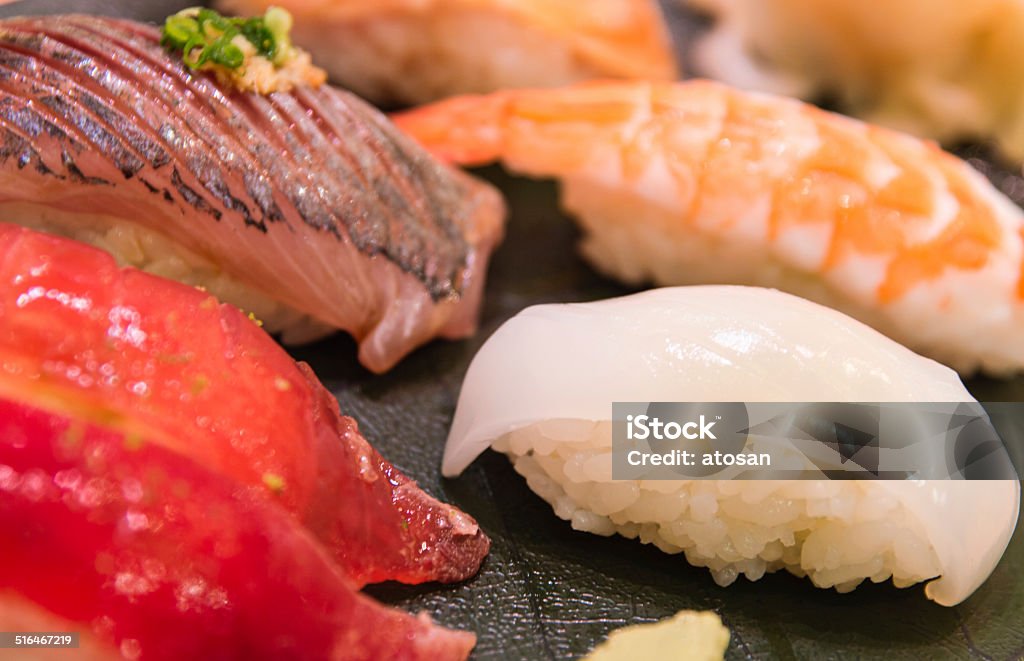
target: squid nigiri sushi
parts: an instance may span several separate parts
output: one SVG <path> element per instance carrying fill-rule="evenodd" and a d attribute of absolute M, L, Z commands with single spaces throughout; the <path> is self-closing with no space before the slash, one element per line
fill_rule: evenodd
<path fill-rule="evenodd" d="M 81 647 L 65 657 L 92 661 L 132 659 L 328 659 L 339 661 L 394 659 L 453 661 L 466 658 L 475 641 L 474 634 L 441 629 L 424 616 L 417 617 L 383 606 L 360 593 L 305 530 L 274 503 L 256 497 L 160 443 L 132 442 L 125 433 L 0 399 L 0 524 L 6 532 L 0 550 L 0 627 L 15 631 L 73 631 L 81 635 Z M 10 655 L 5 658 L 61 658 L 57 656 Z"/>
<path fill-rule="evenodd" d="M 512 170 L 534 176 L 557 176 L 563 184 L 563 204 L 584 226 L 583 254 L 602 271 L 630 283 L 649 281 L 665 285 L 712 283 L 772 286 L 836 308 L 871 325 L 912 348 L 968 373 L 978 368 L 999 373 L 1024 368 L 1024 279 L 1022 275 L 1024 213 L 968 165 L 930 143 L 823 111 L 797 101 L 735 90 L 713 82 L 600 83 L 559 90 L 516 91 L 455 99 L 400 115 L 396 122 L 442 158 L 470 165 L 500 159 Z"/>
<path fill-rule="evenodd" d="M 285 8 L 295 16 L 294 36 L 296 43 L 309 50 L 334 79 L 364 97 L 382 103 L 424 103 L 456 94 L 522 87 L 554 87 L 593 78 L 636 78 L 670 80 L 677 77 L 675 58 L 657 0 L 379 0 L 218 0 L 216 5 L 233 14 L 260 14 L 272 5 Z"/>
<path fill-rule="evenodd" d="M 927 580 L 926 595 L 942 605 L 958 604 L 976 590 L 995 568 L 1017 524 L 1021 484 L 1016 480 L 800 480 L 615 480 L 612 476 L 612 402 L 973 402 L 954 371 L 919 355 L 841 313 L 778 291 L 734 286 L 701 286 L 658 289 L 626 297 L 591 303 L 535 306 L 523 311 L 500 327 L 474 357 L 463 384 L 444 457 L 443 473 L 454 477 L 489 446 L 507 454 L 530 487 L 578 530 L 638 538 L 669 553 L 684 553 L 691 564 L 709 567 L 717 583 L 728 586 L 741 574 L 752 580 L 782 567 L 823 587 L 851 590 L 865 579 L 905 586 Z"/>
<path fill-rule="evenodd" d="M 0 218 L 92 243 L 113 253 L 124 264 L 206 288 L 217 297 L 253 313 L 287 342 L 309 340 L 336 329 L 346 329 L 360 343 L 359 358 L 370 370 L 385 371 L 415 347 L 436 336 L 460 338 L 474 331 L 488 255 L 502 234 L 503 206 L 495 190 L 437 163 L 372 108 L 347 92 L 305 83 L 301 72 L 286 79 L 290 91 L 242 92 L 208 71 L 191 69 L 178 54 L 162 47 L 160 30 L 128 21 L 82 15 L 0 20 Z"/>
<path fill-rule="evenodd" d="M 341 416 L 337 402 L 305 365 L 298 365 L 264 331 L 238 310 L 197 289 L 131 269 L 119 269 L 109 254 L 77 242 L 0 222 L 0 397 L 113 429 L 131 442 L 161 445 L 276 502 L 320 539 L 349 582 L 355 585 L 391 580 L 413 583 L 463 580 L 475 574 L 488 550 L 490 542 L 470 516 L 427 495 L 371 447 L 352 418 Z"/>

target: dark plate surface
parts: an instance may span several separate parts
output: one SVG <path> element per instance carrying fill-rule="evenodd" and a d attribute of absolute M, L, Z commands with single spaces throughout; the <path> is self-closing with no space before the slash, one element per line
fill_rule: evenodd
<path fill-rule="evenodd" d="M 502 456 L 488 451 L 458 480 L 443 480 L 439 473 L 440 458 L 463 375 L 476 349 L 501 322 L 532 303 L 591 300 L 630 292 L 594 274 L 576 254 L 577 230 L 558 210 L 555 185 L 513 179 L 495 168 L 479 172 L 505 191 L 511 211 L 507 239 L 494 256 L 479 335 L 470 342 L 436 343 L 421 349 L 385 376 L 373 376 L 355 365 L 353 343 L 342 335 L 293 351 L 295 357 L 309 362 L 378 449 L 431 493 L 457 505 L 476 517 L 493 541 L 493 549 L 478 577 L 458 586 L 376 586 L 367 590 L 382 600 L 413 611 L 424 610 L 446 625 L 475 631 L 479 638 L 474 659 L 561 659 L 582 656 L 615 627 L 667 617 L 684 608 L 717 610 L 732 632 L 728 658 L 829 659 L 875 658 L 914 659 L 1018 659 L 1024 657 L 1024 529 L 1019 528 L 998 568 L 984 586 L 963 605 L 947 609 L 926 600 L 920 586 L 898 591 L 890 585 L 863 585 L 847 596 L 815 588 L 808 582 L 780 572 L 752 584 L 743 578 L 726 590 L 715 585 L 706 569 L 690 567 L 682 556 L 670 556 L 636 542 L 575 532 L 530 491 Z M 107 14 L 153 20 L 190 3 L 171 0 L 24 0 L 0 9 L 0 15 L 70 11 Z M 1024 400 L 1024 377 L 1013 381 L 973 380 L 968 386 L 982 400 Z M 978 161 L 1007 192 L 1024 192 L 1019 177 L 982 159 Z M 689 34 L 696 25 L 674 7 L 668 9 L 679 35 Z M 1024 456 L 1024 438 L 1008 439 L 1019 467 Z"/>

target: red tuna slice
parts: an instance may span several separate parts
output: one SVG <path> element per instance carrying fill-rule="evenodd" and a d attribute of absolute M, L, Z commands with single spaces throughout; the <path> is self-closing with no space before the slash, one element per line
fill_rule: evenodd
<path fill-rule="evenodd" d="M 298 366 L 266 333 L 236 308 L 222 304 L 204 292 L 131 269 L 120 269 L 106 253 L 76 242 L 0 223 L 0 396 L 63 413 L 124 432 L 129 443 L 143 438 L 167 447 L 275 499 L 321 538 L 348 576 L 357 584 L 393 579 L 409 583 L 462 580 L 476 573 L 490 543 L 471 517 L 428 496 L 376 452 L 360 434 L 355 421 L 340 414 L 336 400 L 320 384 L 307 366 Z"/>
<path fill-rule="evenodd" d="M 157 443 L 130 443 L 126 434 L 0 399 L 0 528 L 7 532 L 0 548 L 0 599 L 26 599 L 132 659 L 195 659 L 465 659 L 476 640 L 472 634 L 437 628 L 426 615 L 416 617 L 386 607 L 357 592 L 313 536 L 275 504 Z"/>

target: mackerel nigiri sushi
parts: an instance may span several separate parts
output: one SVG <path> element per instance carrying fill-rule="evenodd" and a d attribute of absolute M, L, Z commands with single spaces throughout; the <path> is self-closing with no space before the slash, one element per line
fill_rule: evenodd
<path fill-rule="evenodd" d="M 294 37 L 297 44 L 309 50 L 334 79 L 364 97 L 382 103 L 424 103 L 456 94 L 525 87 L 554 87 L 593 78 L 634 78 L 670 80 L 678 76 L 671 41 L 657 0 L 403 0 L 218 0 L 216 5 L 234 14 L 259 14 L 271 6 L 283 7 L 295 16 Z"/>
<path fill-rule="evenodd" d="M 105 252 L 77 242 L 0 222 L 0 398 L 99 425 L 123 434 L 128 445 L 154 444 L 184 456 L 284 508 L 319 539 L 351 585 L 393 580 L 411 583 L 463 580 L 475 574 L 488 550 L 490 542 L 470 516 L 427 495 L 371 447 L 352 418 L 341 416 L 337 402 L 305 365 L 297 365 L 265 332 L 238 310 L 199 290 L 131 269 L 120 269 Z"/>
<path fill-rule="evenodd" d="M 550 503 L 556 514 L 577 529 L 603 535 L 621 534 L 684 556 L 692 564 L 709 567 L 717 583 L 728 586 L 742 574 L 753 581 L 780 568 L 811 579 L 817 586 L 849 591 L 865 579 L 905 586 L 926 580 L 925 594 L 942 605 L 955 605 L 975 591 L 996 567 L 1018 521 L 1021 485 L 1017 479 L 960 480 L 819 480 L 613 479 L 612 402 L 973 402 L 955 372 L 913 352 L 841 313 L 774 290 L 728 286 L 660 288 L 610 301 L 530 307 L 508 321 L 482 346 L 466 374 L 444 456 L 443 473 L 454 477 L 489 446 L 507 454 L 533 491 Z M 929 449 L 945 455 L 945 444 Z"/>
<path fill-rule="evenodd" d="M 1024 213 L 970 166 L 927 142 L 820 110 L 797 101 L 735 90 L 713 82 L 600 83 L 559 90 L 509 91 L 488 96 L 457 98 L 399 116 L 396 122 L 442 158 L 470 165 L 501 159 L 514 171 L 562 179 L 564 205 L 584 227 L 583 253 L 600 270 L 628 282 L 750 284 L 776 287 L 844 311 L 919 351 L 964 371 L 1010 372 L 1024 367 L 1024 238 Z"/>
<path fill-rule="evenodd" d="M 433 337 L 463 337 L 474 331 L 488 257 L 502 233 L 503 206 L 495 190 L 434 161 L 372 108 L 350 94 L 317 83 L 315 76 L 283 67 L 278 87 L 251 75 L 241 81 L 265 94 L 238 91 L 221 69 L 193 68 L 204 55 L 173 53 L 162 46 L 160 30 L 134 22 L 87 16 L 51 16 L 0 20 L 0 218 L 93 243 L 113 253 L 123 263 L 206 288 L 215 296 L 253 313 L 287 341 L 308 340 L 340 327 L 359 341 L 359 358 L 370 370 L 385 371 L 409 351 Z M 249 57 L 265 67 L 244 65 L 244 71 L 274 73 L 276 65 L 258 55 L 247 54 L 232 41 L 216 52 Z M 205 15 L 177 17 L 174 30 L 197 26 Z"/>

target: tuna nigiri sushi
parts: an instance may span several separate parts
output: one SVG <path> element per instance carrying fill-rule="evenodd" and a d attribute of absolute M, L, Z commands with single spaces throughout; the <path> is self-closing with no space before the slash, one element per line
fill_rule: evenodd
<path fill-rule="evenodd" d="M 284 7 L 295 16 L 294 36 L 296 43 L 311 51 L 333 79 L 366 98 L 382 103 L 422 103 L 457 94 L 523 87 L 553 87 L 588 79 L 613 77 L 670 80 L 677 76 L 675 57 L 657 0 L 400 0 L 219 0 L 216 5 L 233 14 L 259 14 L 271 6 Z"/>
<path fill-rule="evenodd" d="M 364 661 L 383 659 L 465 660 L 474 642 L 474 634 L 440 629 L 425 616 L 417 617 L 384 607 L 358 592 L 307 532 L 295 520 L 271 502 L 249 493 L 160 442 L 132 441 L 126 434 L 0 399 L 0 524 L 5 532 L 0 551 L 0 628 L 16 631 L 74 631 L 82 637 L 81 645 L 67 659 L 322 659 Z"/>
<path fill-rule="evenodd" d="M 218 302 L 211 294 L 132 269 L 120 269 L 105 252 L 70 240 L 0 222 L 0 397 L 116 429 L 131 443 L 156 444 L 176 452 L 277 502 L 321 540 L 352 585 L 395 579 L 409 583 L 462 580 L 476 574 L 490 542 L 471 517 L 428 496 L 375 451 L 362 436 L 355 421 L 340 414 L 337 402 L 305 365 L 297 365 L 266 333 L 236 308 Z"/>
<path fill-rule="evenodd" d="M 978 368 L 996 373 L 1024 368 L 1024 279 L 1022 275 L 1024 213 L 968 165 L 930 143 L 823 111 L 797 101 L 735 90 L 713 82 L 601 83 L 560 90 L 513 91 L 486 96 L 458 98 L 398 116 L 397 123 L 440 157 L 468 165 L 500 159 L 512 170 L 534 176 L 557 176 L 563 183 L 563 203 L 584 227 L 583 254 L 602 271 L 631 283 L 685 284 L 716 283 L 773 286 L 840 309 L 919 351 L 968 373 Z"/>
<path fill-rule="evenodd" d="M 392 127 L 382 115 L 352 95 L 329 87 L 303 85 L 266 94 L 241 93 L 207 72 L 194 70 L 162 46 L 158 29 L 127 21 L 79 15 L 0 20 L 0 218 L 90 242 L 115 254 L 122 263 L 208 288 L 210 292 L 255 314 L 286 341 L 308 340 L 340 327 L 360 341 L 359 358 L 370 370 L 385 371 L 412 349 L 435 336 L 460 338 L 474 331 L 487 260 L 502 231 L 503 206 L 495 190 L 439 164 Z"/>
<path fill-rule="evenodd" d="M 507 454 L 533 490 L 576 529 L 606 535 L 618 533 L 684 556 L 692 564 L 709 567 L 717 583 L 727 586 L 742 574 L 753 581 L 778 568 L 809 578 L 818 586 L 850 591 L 865 579 L 905 586 L 927 580 L 926 595 L 942 605 L 955 605 L 976 590 L 995 568 L 1017 524 L 1021 487 L 1018 479 L 967 480 L 613 480 L 611 402 L 973 402 L 954 371 L 920 356 L 843 314 L 782 292 L 748 287 L 706 286 L 658 289 L 618 299 L 580 304 L 544 305 L 526 309 L 500 327 L 475 356 L 464 381 L 444 458 L 443 473 L 454 477 L 489 446 Z M 940 443 L 931 452 L 947 452 Z"/>

